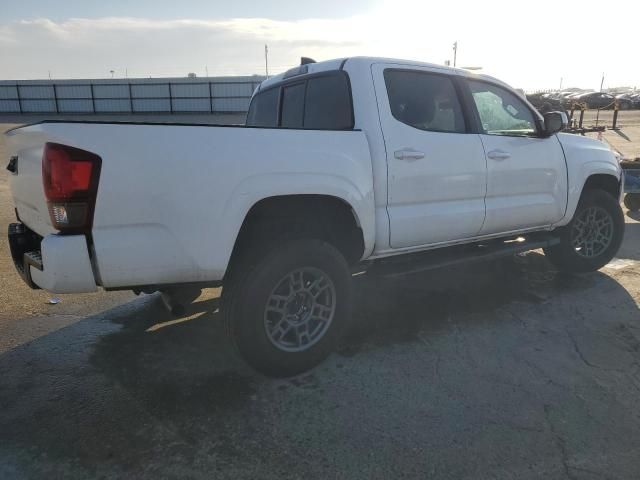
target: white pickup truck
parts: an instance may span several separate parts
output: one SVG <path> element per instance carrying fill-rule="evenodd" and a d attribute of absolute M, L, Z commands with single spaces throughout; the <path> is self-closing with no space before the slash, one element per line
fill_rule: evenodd
<path fill-rule="evenodd" d="M 613 153 L 603 142 L 561 132 L 567 119 L 556 111 L 541 116 L 521 95 L 497 79 L 437 65 L 378 58 L 350 58 L 302 65 L 263 82 L 253 95 L 245 126 L 46 121 L 6 132 L 12 156 L 8 167 L 18 222 L 9 227 L 10 246 L 17 270 L 31 287 L 62 293 L 125 289 L 141 292 L 161 291 L 175 300 L 203 287 L 223 285 L 221 310 L 234 343 L 248 364 L 269 375 L 290 375 L 309 369 L 329 354 L 350 316 L 352 273 L 365 270 L 388 276 L 466 260 L 542 247 L 553 264 L 565 271 L 584 272 L 601 268 L 616 254 L 624 233 L 624 220 L 620 205 L 622 171 Z"/>

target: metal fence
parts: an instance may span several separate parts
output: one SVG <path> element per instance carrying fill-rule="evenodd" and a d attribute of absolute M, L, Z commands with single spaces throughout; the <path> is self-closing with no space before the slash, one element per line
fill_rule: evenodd
<path fill-rule="evenodd" d="M 72 81 L 62 81 L 0 82 L 0 113 L 7 113 L 144 113 L 238 113 L 247 111 L 251 95 L 262 79 L 261 77 L 248 77 L 236 79 L 219 79 L 204 81 L 200 79 L 174 79 L 163 81 L 142 79 L 127 81 L 120 80 Z"/>

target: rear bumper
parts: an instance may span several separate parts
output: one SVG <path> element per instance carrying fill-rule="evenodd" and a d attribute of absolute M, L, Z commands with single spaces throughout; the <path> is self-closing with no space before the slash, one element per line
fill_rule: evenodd
<path fill-rule="evenodd" d="M 54 293 L 81 293 L 97 291 L 97 287 L 90 259 L 86 240 L 83 235 L 48 235 L 42 238 L 20 223 L 10 225 L 8 234 L 11 253 L 17 272 L 31 288 L 41 288 Z"/>

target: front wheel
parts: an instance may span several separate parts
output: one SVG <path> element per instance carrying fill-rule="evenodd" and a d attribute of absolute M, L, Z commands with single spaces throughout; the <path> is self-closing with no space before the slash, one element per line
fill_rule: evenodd
<path fill-rule="evenodd" d="M 223 286 L 222 308 L 229 335 L 243 358 L 256 370 L 267 375 L 279 377 L 294 375 L 309 370 L 327 357 L 335 347 L 351 314 L 351 275 L 346 261 L 339 251 L 331 245 L 319 240 L 310 239 L 289 241 L 275 248 L 252 262 L 239 262 L 228 285 Z"/>
<path fill-rule="evenodd" d="M 580 273 L 598 270 L 609 262 L 617 252 L 621 244 L 624 234 L 625 225 L 623 212 L 618 202 L 613 196 L 602 190 L 588 190 L 583 193 L 573 218 L 569 224 L 560 230 L 560 243 L 544 249 L 545 254 L 552 263 L 561 271 Z"/>
<path fill-rule="evenodd" d="M 627 209 L 631 211 L 636 211 L 640 210 L 640 193 L 627 193 L 624 198 L 624 204 Z"/>

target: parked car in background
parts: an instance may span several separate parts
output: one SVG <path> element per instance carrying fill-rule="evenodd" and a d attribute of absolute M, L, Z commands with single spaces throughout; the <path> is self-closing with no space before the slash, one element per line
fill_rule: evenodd
<path fill-rule="evenodd" d="M 583 94 L 586 92 L 563 92 L 563 93 L 559 98 L 560 102 L 566 107 L 564 108 L 570 109 L 573 103 L 575 103 L 577 100 L 574 99 Z"/>
<path fill-rule="evenodd" d="M 629 93 L 622 93 L 624 94 L 619 94 L 614 97 L 618 103 L 619 109 L 623 110 L 627 110 L 632 109 L 637 107 L 637 102 L 633 99 Z"/>
<path fill-rule="evenodd" d="M 575 96 L 569 98 L 574 102 L 579 103 L 583 103 L 590 109 L 596 109 L 613 108 L 616 98 L 612 95 L 607 93 L 601 92 L 590 92 Z"/>
<path fill-rule="evenodd" d="M 554 94 L 548 93 L 538 93 L 526 95 L 527 100 L 542 114 L 553 111 L 558 111 L 563 112 L 568 115 L 566 109 L 564 105 Z"/>
<path fill-rule="evenodd" d="M 568 92 L 567 91 L 565 95 L 563 95 L 563 99 L 568 100 L 572 100 L 587 93 L 593 93 L 590 91 L 574 91 L 572 92 Z"/>
<path fill-rule="evenodd" d="M 571 96 L 578 95 L 584 93 L 586 93 L 582 91 L 568 90 L 560 92 L 559 91 L 558 97 L 559 99 L 564 100 Z"/>

